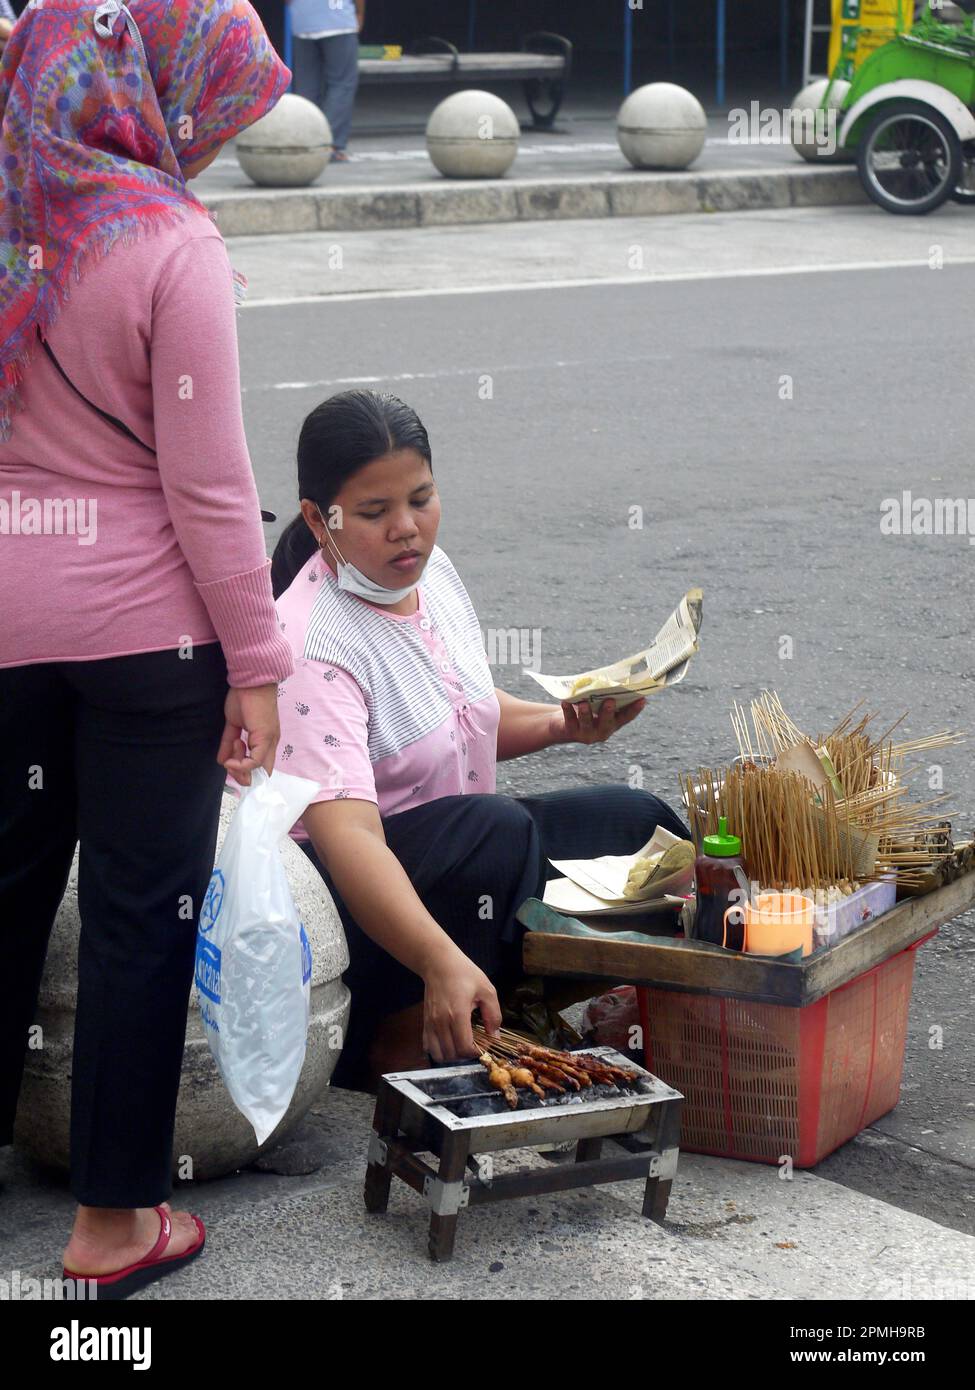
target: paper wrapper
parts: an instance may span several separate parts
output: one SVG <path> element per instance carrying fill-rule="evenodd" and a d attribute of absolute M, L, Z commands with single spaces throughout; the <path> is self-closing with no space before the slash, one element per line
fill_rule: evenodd
<path fill-rule="evenodd" d="M 667 848 L 680 839 L 659 826 L 649 841 L 633 854 L 621 856 L 608 855 L 588 860 L 549 860 L 565 877 L 546 882 L 542 901 L 556 910 L 574 916 L 590 916 L 602 914 L 643 913 L 676 908 L 690 891 L 693 880 L 693 864 L 678 873 L 653 881 L 644 891 L 645 895 L 637 899 L 625 898 L 623 894 L 630 870 L 637 859 Z"/>
<path fill-rule="evenodd" d="M 647 648 L 612 665 L 569 676 L 549 676 L 523 668 L 524 673 L 532 677 L 555 699 L 579 702 L 588 699 L 591 709 L 596 710 L 606 698 L 612 697 L 620 709 L 646 695 L 680 682 L 686 673 L 690 657 L 699 650 L 697 640 L 703 616 L 703 591 L 697 587 L 689 591 Z M 583 681 L 593 683 L 573 692 L 574 688 Z"/>

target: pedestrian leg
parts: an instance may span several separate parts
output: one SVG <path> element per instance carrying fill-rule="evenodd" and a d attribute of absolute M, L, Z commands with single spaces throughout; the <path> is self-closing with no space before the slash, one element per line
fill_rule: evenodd
<path fill-rule="evenodd" d="M 323 87 L 324 66 L 322 40 L 293 37 L 292 43 L 292 90 L 294 94 L 311 101 L 325 114 Z"/>
<path fill-rule="evenodd" d="M 4 969 L 0 972 L 0 1145 L 12 1143 L 14 1120 L 25 1061 L 29 1029 L 33 1023 L 49 938 L 66 885 L 77 840 L 74 747 L 75 696 L 53 662 L 0 669 L 0 744 L 4 749 L 0 764 L 0 930 L 3 934 Z"/>
<path fill-rule="evenodd" d="M 215 760 L 224 722 L 227 665 L 219 644 L 197 645 L 192 660 L 180 660 L 176 649 L 67 666 L 81 700 L 77 728 L 77 767 L 80 841 L 79 904 L 81 923 L 71 1118 L 71 1188 L 79 1203 L 91 1207 L 130 1208 L 155 1206 L 171 1194 L 172 1142 L 194 960 L 197 917 L 212 870 L 225 772 Z"/>
<path fill-rule="evenodd" d="M 323 63 L 325 88 L 324 110 L 331 126 L 333 145 L 336 151 L 344 151 L 347 145 L 359 79 L 358 62 L 358 34 L 352 33 L 330 36 L 320 41 L 324 51 Z"/>

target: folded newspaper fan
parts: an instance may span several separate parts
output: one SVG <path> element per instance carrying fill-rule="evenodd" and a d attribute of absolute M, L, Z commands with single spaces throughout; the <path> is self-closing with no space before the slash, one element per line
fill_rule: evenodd
<path fill-rule="evenodd" d="M 679 605 L 647 648 L 610 666 L 595 669 L 573 676 L 549 676 L 522 668 L 552 696 L 559 700 L 580 701 L 588 697 L 591 709 L 597 710 L 604 699 L 612 697 L 619 709 L 655 691 L 680 682 L 686 673 L 690 657 L 698 651 L 697 637 L 702 623 L 703 591 L 698 587 L 687 592 Z"/>

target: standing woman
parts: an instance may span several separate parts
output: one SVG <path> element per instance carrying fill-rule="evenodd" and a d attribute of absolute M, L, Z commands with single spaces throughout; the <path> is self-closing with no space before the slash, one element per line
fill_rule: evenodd
<path fill-rule="evenodd" d="M 50 935 L 78 840 L 80 934 L 71 1111 L 71 1188 L 80 1205 L 63 1260 L 68 1273 L 101 1278 L 100 1296 L 123 1296 L 200 1253 L 206 1233 L 197 1218 L 170 1210 L 172 1146 L 198 910 L 212 869 L 225 769 L 243 784 L 257 765 L 271 770 L 279 732 L 274 691 L 294 667 L 275 615 L 258 501 L 240 408 L 234 282 L 223 237 L 185 182 L 211 163 L 224 142 L 272 109 L 290 79 L 247 0 L 132 0 L 131 11 L 116 0 L 31 0 L 6 44 L 0 76 L 0 690 L 0 928 L 5 934 L 0 989 L 0 1145 L 11 1143 L 24 1057 Z"/>

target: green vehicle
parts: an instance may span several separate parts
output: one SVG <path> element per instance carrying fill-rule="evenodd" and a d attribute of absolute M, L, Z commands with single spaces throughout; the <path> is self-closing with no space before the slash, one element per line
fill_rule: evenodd
<path fill-rule="evenodd" d="M 856 71 L 847 92 L 835 76 L 823 96 L 822 107 L 837 107 L 838 144 L 843 152 L 856 157 L 860 179 L 869 197 L 889 212 L 900 214 L 924 214 L 932 211 L 950 198 L 961 203 L 975 202 L 975 0 L 955 0 L 959 23 L 949 24 L 939 17 L 945 7 L 928 3 L 911 29 L 897 35 L 870 55 Z"/>

